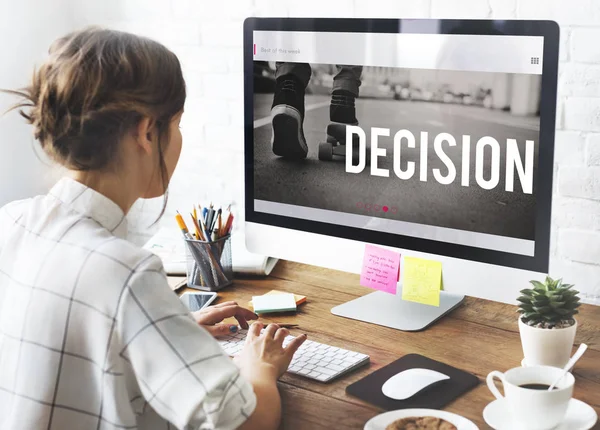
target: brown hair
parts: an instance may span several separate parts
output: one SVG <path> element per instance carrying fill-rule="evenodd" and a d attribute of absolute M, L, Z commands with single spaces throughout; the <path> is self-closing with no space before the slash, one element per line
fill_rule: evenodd
<path fill-rule="evenodd" d="M 49 51 L 49 57 L 34 74 L 31 84 L 21 91 L 7 91 L 24 99 L 14 107 L 34 128 L 34 134 L 44 151 L 67 168 L 75 170 L 100 170 L 110 166 L 114 162 L 120 138 L 146 116 L 155 121 L 159 138 L 158 148 L 161 178 L 166 189 L 168 179 L 163 154 L 163 146 L 169 137 L 169 123 L 175 115 L 182 111 L 186 96 L 185 83 L 178 58 L 163 45 L 150 39 L 127 33 L 93 27 L 71 33 L 53 43 Z"/>

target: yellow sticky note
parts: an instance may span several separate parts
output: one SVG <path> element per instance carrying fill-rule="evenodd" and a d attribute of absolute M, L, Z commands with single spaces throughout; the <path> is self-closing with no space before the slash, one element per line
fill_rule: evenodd
<path fill-rule="evenodd" d="M 402 290 L 402 299 L 405 300 L 439 307 L 441 283 L 442 267 L 441 262 L 411 257 L 405 257 L 404 260 Z"/>

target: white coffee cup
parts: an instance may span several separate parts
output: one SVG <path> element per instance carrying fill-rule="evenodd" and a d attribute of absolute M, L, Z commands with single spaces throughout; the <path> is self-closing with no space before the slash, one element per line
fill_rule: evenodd
<path fill-rule="evenodd" d="M 560 424 L 564 418 L 573 392 L 574 378 L 571 373 L 567 373 L 552 391 L 531 389 L 520 387 L 526 384 L 541 384 L 549 386 L 561 375 L 563 369 L 547 366 L 515 367 L 504 373 L 493 371 L 487 376 L 487 386 L 496 398 L 505 402 L 507 411 L 511 416 L 516 428 L 521 428 L 529 430 L 549 430 Z M 498 378 L 502 383 L 504 390 L 504 398 L 495 384 L 494 378 Z"/>

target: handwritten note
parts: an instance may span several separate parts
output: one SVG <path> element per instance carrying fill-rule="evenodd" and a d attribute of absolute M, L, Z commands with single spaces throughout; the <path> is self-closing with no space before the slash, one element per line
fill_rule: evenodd
<path fill-rule="evenodd" d="M 402 298 L 405 300 L 439 307 L 441 283 L 442 267 L 441 262 L 411 257 L 405 257 L 403 271 Z"/>
<path fill-rule="evenodd" d="M 364 286 L 393 294 L 395 294 L 399 277 L 400 254 L 378 247 L 371 245 L 366 245 L 363 261 L 360 284 Z"/>

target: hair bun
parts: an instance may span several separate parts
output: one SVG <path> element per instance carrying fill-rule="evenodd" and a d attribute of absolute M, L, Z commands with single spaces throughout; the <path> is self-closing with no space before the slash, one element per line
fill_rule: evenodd
<path fill-rule="evenodd" d="M 30 86 L 20 91 L 6 91 L 20 97 L 21 101 L 12 109 L 19 109 L 20 113 L 34 128 L 34 135 L 46 153 L 68 168 L 80 170 L 102 169 L 112 162 L 118 151 L 118 146 L 124 134 L 144 116 L 150 117 L 167 126 L 158 131 L 163 135 L 168 132 L 169 120 L 183 110 L 185 99 L 185 84 L 178 59 L 172 52 L 156 41 L 126 33 L 96 28 L 90 28 L 67 35 L 52 44 L 49 57 L 41 67 L 35 71 Z"/>

